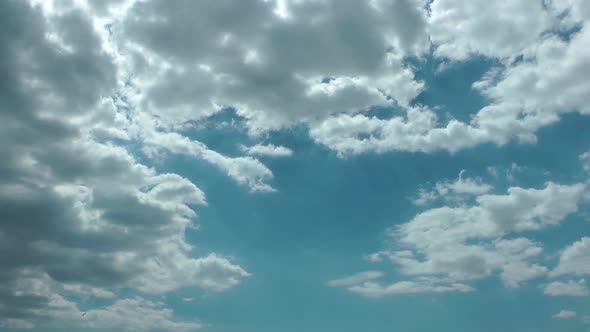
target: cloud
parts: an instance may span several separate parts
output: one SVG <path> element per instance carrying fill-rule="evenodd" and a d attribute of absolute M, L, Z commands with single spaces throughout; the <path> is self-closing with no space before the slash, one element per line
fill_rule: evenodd
<path fill-rule="evenodd" d="M 141 134 L 141 139 L 144 145 L 144 152 L 150 156 L 156 158 L 161 154 L 167 152 L 189 156 L 203 160 L 213 165 L 226 172 L 226 174 L 240 184 L 247 185 L 252 192 L 272 192 L 276 190 L 266 182 L 273 178 L 272 171 L 258 160 L 250 156 L 242 157 L 228 157 L 210 149 L 204 144 L 200 142 L 192 140 L 175 132 L 168 132 L 158 131 L 153 127 L 148 127 L 148 125 L 142 125 Z"/>
<path fill-rule="evenodd" d="M 420 206 L 425 205 L 440 198 L 442 198 L 448 201 L 460 201 L 468 197 L 480 195 L 488 192 L 493 189 L 489 184 L 483 183 L 482 179 L 478 177 L 472 178 L 462 178 L 466 170 L 462 170 L 459 174 L 458 178 L 452 182 L 447 180 L 437 182 L 432 190 L 428 191 L 422 188 L 419 192 L 417 198 L 413 199 L 413 203 Z"/>
<path fill-rule="evenodd" d="M 380 271 L 365 271 L 363 272 L 359 272 L 348 277 L 332 280 L 326 284 L 330 287 L 340 287 L 351 286 L 365 282 L 375 279 L 381 278 L 385 274 Z"/>
<path fill-rule="evenodd" d="M 561 311 L 553 316 L 554 318 L 561 319 L 571 319 L 575 317 L 576 317 L 576 312 L 568 310 L 561 310 Z"/>
<path fill-rule="evenodd" d="M 583 238 L 567 247 L 562 251 L 557 267 L 551 272 L 552 276 L 558 276 L 568 274 L 572 274 L 581 276 L 590 275 L 590 267 L 588 263 L 590 256 L 590 237 L 583 237 Z"/>
<path fill-rule="evenodd" d="M 475 1 L 466 5 L 457 0 L 348 1 L 345 6 L 332 1 L 306 1 L 284 2 L 247 0 L 237 4 L 225 0 L 207 4 L 185 1 L 173 4 L 163 0 L 97 4 L 82 2 L 81 8 L 97 22 L 108 24 L 109 28 L 94 42 L 109 50 L 117 73 L 108 77 L 109 70 L 94 72 L 119 81 L 118 95 L 146 118 L 157 119 L 157 125 L 142 123 L 135 131 L 135 139 L 144 140 L 140 133 L 146 131 L 169 132 L 232 107 L 243 120 L 250 134 L 255 135 L 301 123 L 308 124 L 311 138 L 341 155 L 394 151 L 431 152 L 441 150 L 455 152 L 489 142 L 502 145 L 513 139 L 533 143 L 538 129 L 556 122 L 563 112 L 588 113 L 584 98 L 584 68 L 589 68 L 583 55 L 588 35 L 586 6 L 567 0 L 527 3 Z M 491 102 L 466 122 L 454 120 L 442 123 L 431 109 L 414 104 L 414 100 L 425 87 L 425 83 L 417 80 L 407 60 L 423 60 L 432 47 L 434 57 L 454 61 L 483 56 L 500 60 L 498 65 L 473 86 Z M 248 185 L 252 191 L 272 191 L 270 171 L 256 160 L 226 157 L 207 149 L 201 142 L 190 141 L 167 144 L 193 145 L 191 154 L 222 169 L 239 183 Z M 395 107 L 405 111 L 388 119 L 369 118 L 364 112 L 374 107 Z M 43 6 L 58 12 L 70 7 L 67 3 Z M 582 27 L 566 39 L 560 36 L 576 26 Z M 59 47 L 68 50 L 70 46 L 51 34 Z M 249 170 L 243 178 L 236 175 L 236 168 Z M 183 141 L 188 138 L 181 135 L 166 138 Z M 113 132 L 112 128 L 105 126 L 101 130 Z M 152 144 L 161 140 L 148 137 Z"/>
<path fill-rule="evenodd" d="M 459 283 L 445 284 L 440 285 L 427 282 L 401 281 L 385 286 L 372 282 L 367 282 L 354 286 L 348 288 L 349 291 L 367 297 L 377 298 L 389 295 L 400 294 L 438 293 L 457 292 L 470 292 L 474 290 L 473 288 L 467 285 Z"/>
<path fill-rule="evenodd" d="M 586 22 L 587 18 L 576 14 L 586 9 L 573 10 L 562 19 L 561 10 L 545 9 L 540 2 L 527 3 L 474 1 L 462 6 L 455 0 L 432 2 L 429 29 L 435 48 L 435 56 L 462 60 L 474 55 L 481 55 L 504 60 L 473 85 L 490 103 L 473 114 L 469 123 L 454 119 L 442 124 L 434 112 L 426 107 L 411 106 L 405 108 L 405 114 L 382 119 L 361 114 L 341 114 L 310 124 L 310 135 L 315 141 L 335 151 L 341 156 L 371 152 L 382 153 L 393 151 L 404 151 L 429 153 L 444 149 L 452 153 L 488 142 L 503 145 L 514 139 L 524 143 L 536 143 L 536 130 L 557 122 L 562 114 L 569 112 L 590 114 L 584 95 L 590 88 L 585 79 L 589 66 L 587 57 L 581 56 L 587 47 L 590 34 Z M 580 29 L 574 32 L 566 40 L 553 31 L 571 30 L 571 19 L 575 19 Z M 562 3 L 562 9 L 570 6 Z M 519 56 L 523 61 L 514 61 Z M 483 33 L 487 37 L 479 38 Z"/>
<path fill-rule="evenodd" d="M 21 327 L 69 326 L 103 328 L 135 330 L 194 330 L 200 324 L 180 322 L 174 319 L 172 311 L 157 303 L 147 300 L 119 299 L 119 290 L 124 288 L 131 294 L 159 294 L 188 287 L 198 287 L 208 291 L 221 291 L 233 287 L 250 274 L 220 254 L 199 252 L 185 240 L 185 231 L 194 226 L 195 207 L 207 204 L 205 194 L 189 180 L 177 174 L 160 172 L 140 162 L 132 152 L 135 134 L 128 116 L 131 110 L 120 107 L 116 99 L 120 73 L 116 57 L 104 44 L 105 32 L 97 29 L 88 13 L 73 6 L 49 9 L 49 4 L 31 5 L 23 1 L 5 1 L 0 4 L 0 40 L 2 44 L 0 70 L 3 74 L 0 96 L 0 153 L 0 238 L 0 315 L 2 324 Z M 251 158 L 235 161 L 202 149 L 207 158 L 227 167 L 232 176 L 240 172 L 257 174 L 259 164 Z M 101 309 L 89 310 L 82 321 L 71 317 L 82 317 L 77 305 L 85 298 L 97 298 L 110 303 Z M 250 183 L 248 175 L 241 175 L 244 183 Z"/>
<path fill-rule="evenodd" d="M 195 227 L 196 208 L 207 204 L 205 193 L 183 175 L 162 172 L 151 166 L 172 153 L 190 157 L 195 162 L 208 163 L 253 192 L 272 192 L 272 171 L 254 156 L 226 156 L 193 139 L 187 129 L 193 123 L 233 108 L 252 136 L 304 123 L 313 139 L 342 155 L 370 152 L 447 150 L 454 152 L 488 142 L 504 144 L 513 139 L 534 143 L 536 130 L 557 121 L 564 112 L 590 113 L 586 99 L 589 60 L 584 55 L 588 45 L 587 5 L 556 0 L 555 8 L 569 9 L 563 18 L 538 4 L 480 3 L 463 7 L 451 0 L 432 3 L 420 0 L 334 1 L 298 1 L 285 3 L 278 14 L 273 1 L 216 1 L 203 3 L 185 0 L 172 4 L 166 0 L 122 1 L 0 1 L 1 84 L 0 95 L 0 261 L 0 311 L 3 323 L 15 327 L 50 326 L 63 322 L 78 327 L 146 330 L 148 325 L 165 330 L 191 330 L 201 325 L 177 321 L 167 307 L 148 298 L 189 287 L 219 292 L 234 287 L 251 274 L 235 262 L 217 253 L 206 252 L 186 241 L 185 230 Z M 555 225 L 574 212 L 586 185 L 547 184 L 541 189 L 509 188 L 507 195 L 491 195 L 485 184 L 460 177 L 457 181 L 441 184 L 440 190 L 473 196 L 474 204 L 425 210 L 390 234 L 397 246 L 379 253 L 394 263 L 406 280 L 384 285 L 372 281 L 375 274 L 348 281 L 350 290 L 370 296 L 404 293 L 470 291 L 466 282 L 498 273 L 510 288 L 547 273 L 547 268 L 534 262 L 543 250 L 540 244 L 523 237 L 504 238 L 506 234 L 543 229 Z M 473 85 L 490 103 L 467 122 L 452 120 L 442 124 L 433 110 L 413 102 L 427 84 L 417 78 L 410 60 L 423 60 L 430 55 L 431 40 L 438 59 L 461 60 L 476 54 L 499 59 L 500 64 Z M 585 238 L 565 249 L 552 275 L 584 275 Z M 88 311 L 82 321 L 78 301 L 86 296 L 110 303 Z M 403 110 L 389 119 L 370 117 L 363 113 L 377 106 Z M 285 148 L 257 144 L 243 152 L 250 154 L 287 154 Z M 119 298 L 121 289 L 146 297 Z M 571 34 L 563 29 L 575 23 L 580 27 Z M 545 31 L 555 27 L 568 37 Z M 479 38 L 483 30 L 490 38 Z"/>
<path fill-rule="evenodd" d="M 468 148 L 489 140 L 489 134 L 477 128 L 456 120 L 452 120 L 444 127 L 436 127 L 438 120 L 436 114 L 425 107 L 411 107 L 406 109 L 406 116 L 395 116 L 389 119 L 380 119 L 360 114 L 353 115 L 343 114 L 331 117 L 319 122 L 313 123 L 310 127 L 309 133 L 316 143 L 321 144 L 335 151 L 341 156 L 350 155 L 355 155 L 371 151 L 378 153 L 384 153 L 392 151 L 404 151 L 429 153 L 438 150 L 446 150 L 453 152 Z"/>
<path fill-rule="evenodd" d="M 544 294 L 551 296 L 586 296 L 590 294 L 586 286 L 585 280 L 582 279 L 577 282 L 573 281 L 563 282 L 555 281 L 545 285 L 544 288 Z"/>
<path fill-rule="evenodd" d="M 293 150 L 283 146 L 276 146 L 271 144 L 267 145 L 258 144 L 248 147 L 241 144 L 240 149 L 244 152 L 249 155 L 265 156 L 270 157 L 287 157 L 293 155 Z"/>
<path fill-rule="evenodd" d="M 197 322 L 182 322 L 172 320 L 172 310 L 164 307 L 162 303 L 158 302 L 154 302 L 139 298 L 119 300 L 110 306 L 103 309 L 93 309 L 85 312 L 84 317 L 80 314 L 82 326 L 92 328 L 96 327 L 118 329 L 133 331 L 152 331 L 156 330 L 177 331 L 194 331 L 202 327 L 201 323 Z"/>
<path fill-rule="evenodd" d="M 223 1 L 208 4 L 184 2 L 174 4 L 161 0 L 147 2 L 131 1 L 117 10 L 107 10 L 109 5 L 102 6 L 92 15 L 110 24 L 108 43 L 116 57 L 120 79 L 133 93 L 124 92 L 125 99 L 145 116 L 158 119 L 157 130 L 172 130 L 232 107 L 243 120 L 250 134 L 255 135 L 301 123 L 308 124 L 311 138 L 341 155 L 393 151 L 432 152 L 440 150 L 455 152 L 489 142 L 502 145 L 514 139 L 532 144 L 538 129 L 556 122 L 563 112 L 588 113 L 584 98 L 584 68 L 588 67 L 583 56 L 588 33 L 585 24 L 587 10 L 576 2 L 558 1 L 554 4 L 475 1 L 465 5 L 457 0 L 348 1 L 345 6 L 332 1 L 308 1 L 282 2 L 249 0 L 239 4 Z M 433 111 L 413 102 L 426 85 L 417 79 L 407 60 L 423 60 L 428 53 L 432 42 L 435 58 L 461 60 L 480 55 L 500 60 L 500 64 L 473 86 L 491 102 L 466 122 L 452 120 L 442 124 Z M 386 120 L 370 117 L 363 113 L 374 107 L 395 107 L 405 111 Z M 272 191 L 272 187 L 260 179 L 263 164 L 249 180 L 235 179 L 256 191 Z M 229 173 L 234 162 L 242 165 L 245 160 L 220 162 L 217 158 L 204 158 Z M 567 39 L 561 38 L 575 23 L 582 27 Z M 254 161 L 248 161 L 250 171 L 254 168 Z"/>
<path fill-rule="evenodd" d="M 202 118 L 231 106 L 245 119 L 250 133 L 255 134 L 343 112 L 356 112 L 380 105 L 386 106 L 396 102 L 405 106 L 421 91 L 423 83 L 415 80 L 412 69 L 403 62 L 405 56 L 419 54 L 428 50 L 429 44 L 426 32 L 425 4 L 420 1 L 349 1 L 344 4 L 327 1 L 300 1 L 283 3 L 282 15 L 277 15 L 275 2 L 250 0 L 241 2 L 219 1 L 205 4 L 185 1 L 171 5 L 168 1 L 134 2 L 112 27 L 113 41 L 121 52 L 126 69 L 133 75 L 133 84 L 140 91 L 133 100 L 136 105 L 169 126 Z"/>
<path fill-rule="evenodd" d="M 581 77 L 588 65 L 588 59 L 580 56 L 580 52 L 586 48 L 590 39 L 589 28 L 585 25 L 580 31 L 573 34 L 569 42 L 553 35 L 542 39 L 537 43 L 532 45 L 523 52 L 523 61 L 513 64 L 498 72 L 491 72 L 473 86 L 494 102 L 479 111 L 472 122 L 486 132 L 495 132 L 494 140 L 500 143 L 505 142 L 511 137 L 520 137 L 526 140 L 535 141 L 534 132 L 538 129 L 558 121 L 561 114 L 568 112 L 578 112 L 582 114 L 590 114 L 590 109 L 584 101 L 583 92 L 589 88 Z"/>
<path fill-rule="evenodd" d="M 581 184 L 567 186 L 551 183 L 547 183 L 544 189 L 525 189 L 517 187 L 508 188 L 508 195 L 494 195 L 486 194 L 477 196 L 475 206 L 446 207 L 434 208 L 421 213 L 408 222 L 395 227 L 390 234 L 402 248 L 407 248 L 411 251 L 392 251 L 389 259 L 399 266 L 403 273 L 412 275 L 445 274 L 457 280 L 477 279 L 487 276 L 497 269 L 503 270 L 501 276 L 508 285 L 517 286 L 519 282 L 542 275 L 548 270 L 544 267 L 527 263 L 528 259 L 537 256 L 543 250 L 538 244 L 524 238 L 502 239 L 505 234 L 530 230 L 538 230 L 558 223 L 564 218 L 577 210 L 577 202 L 581 199 L 585 186 Z M 487 242 L 475 245 L 474 240 Z"/>
<path fill-rule="evenodd" d="M 117 299 L 111 304 L 86 310 L 81 310 L 78 304 L 58 293 L 56 289 L 59 285 L 49 275 L 32 270 L 22 271 L 19 280 L 15 281 L 14 290 L 10 305 L 6 306 L 0 305 L 0 313 L 3 319 L 2 323 L 7 327 L 18 328 L 31 328 L 35 326 L 40 326 L 57 328 L 70 327 L 101 329 L 112 329 L 128 331 L 195 331 L 202 326 L 200 322 L 192 322 L 180 321 L 174 318 L 172 310 L 166 307 L 163 303 L 151 301 L 140 297 Z"/>
<path fill-rule="evenodd" d="M 390 294 L 430 292 L 462 292 L 474 290 L 466 282 L 486 278 L 497 273 L 506 286 L 516 288 L 526 281 L 547 275 L 550 269 L 537 263 L 538 258 L 543 251 L 541 244 L 523 237 L 518 237 L 518 233 L 539 230 L 558 224 L 569 215 L 575 212 L 586 188 L 585 184 L 562 185 L 549 182 L 541 189 L 511 187 L 505 195 L 480 194 L 475 197 L 473 206 L 465 204 L 455 207 L 446 206 L 428 209 L 414 216 L 410 221 L 397 225 L 389 230 L 390 243 L 389 248 L 368 256 L 370 262 L 379 262 L 385 258 L 395 265 L 399 275 L 413 278 L 384 286 L 370 281 L 360 281 L 354 286 L 342 285 L 351 291 L 367 296 L 382 296 Z M 471 190 L 472 186 L 465 186 Z"/>
<path fill-rule="evenodd" d="M 527 2 L 499 1 L 490 2 L 483 0 L 465 2 L 460 0 L 436 0 L 430 6 L 430 14 L 428 18 L 428 30 L 435 46 L 434 55 L 455 60 L 465 60 L 472 56 L 481 55 L 494 58 L 508 58 L 520 53 L 523 49 L 540 38 L 542 33 L 549 29 L 555 19 L 550 11 L 544 8 L 543 3 L 539 1 Z"/>
<path fill-rule="evenodd" d="M 524 167 L 512 161 L 510 168 L 506 167 L 492 166 L 487 167 L 487 172 L 495 178 L 502 176 L 504 176 L 509 182 L 513 182 L 517 181 L 517 176 L 522 173 L 526 170 L 531 171 L 526 167 Z"/>

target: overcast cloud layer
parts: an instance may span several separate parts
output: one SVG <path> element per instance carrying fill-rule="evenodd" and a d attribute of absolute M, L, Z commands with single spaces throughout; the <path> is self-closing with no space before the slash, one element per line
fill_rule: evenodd
<path fill-rule="evenodd" d="M 407 153 L 454 155 L 486 146 L 498 151 L 508 144 L 536 146 L 540 131 L 558 124 L 564 116 L 590 116 L 590 2 L 581 0 L 526 1 L 450 0 L 381 0 L 361 1 L 295 0 L 191 1 L 0 0 L 0 320 L 2 328 L 103 328 L 118 331 L 192 331 L 211 327 L 196 311 L 178 318 L 165 296 L 195 289 L 214 298 L 260 276 L 243 263 L 247 254 L 225 254 L 187 238 L 187 232 L 199 232 L 199 211 L 209 208 L 208 191 L 197 186 L 192 165 L 203 165 L 231 181 L 230 193 L 246 192 L 250 195 L 289 195 L 288 188 L 282 189 L 272 166 L 289 164 L 307 152 L 272 140 L 273 134 L 302 135 L 325 155 L 335 155 L 343 165 L 351 159 Z M 587 172 L 590 168 L 590 142 L 586 142 L 585 151 L 566 163 L 575 163 L 583 175 L 576 180 L 548 177 L 535 184 L 509 183 L 528 171 L 514 163 L 509 170 L 490 165 L 485 179 L 459 164 L 457 176 L 416 183 L 407 201 L 409 219 L 392 216 L 381 249 L 357 248 L 358 258 L 365 254 L 370 268 L 326 280 L 318 276 L 316 282 L 326 288 L 344 288 L 363 299 L 412 294 L 477 293 L 479 282 L 497 278 L 509 292 L 534 282 L 535 291 L 548 297 L 586 298 L 590 293 L 585 279 L 590 275 L 590 233 L 547 250 L 536 232 L 558 232 L 567 221 L 580 215 L 590 200 Z M 439 113 L 439 107 L 418 100 L 433 85 L 420 69 L 436 62 L 435 73 L 440 75 L 470 61 L 486 61 L 490 66 L 470 87 L 486 105 L 467 110 L 468 116 Z M 229 140 L 225 130 L 233 130 L 243 137 L 228 149 L 208 146 L 204 138 L 193 133 L 204 129 L 221 132 L 218 141 Z M 586 313 L 565 309 L 555 310 L 555 322 L 582 320 Z M 161 167 L 171 160 L 183 160 L 185 167 Z M 379 108 L 389 110 L 386 116 L 374 115 Z M 235 203 L 230 195 L 228 209 Z M 231 120 L 214 120 L 229 115 Z"/>

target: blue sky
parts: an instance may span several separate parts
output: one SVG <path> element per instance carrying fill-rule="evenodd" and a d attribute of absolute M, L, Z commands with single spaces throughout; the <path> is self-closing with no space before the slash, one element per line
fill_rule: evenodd
<path fill-rule="evenodd" d="M 590 109 L 588 105 L 590 65 L 590 5 L 582 0 L 524 1 L 398 0 L 354 1 L 305 0 L 301 1 L 49 1 L 34 0 L 0 2 L 1 59 L 0 126 L 0 201 L 0 331 L 71 332 L 100 331 L 310 332 L 469 331 L 590 331 L 590 181 Z"/>

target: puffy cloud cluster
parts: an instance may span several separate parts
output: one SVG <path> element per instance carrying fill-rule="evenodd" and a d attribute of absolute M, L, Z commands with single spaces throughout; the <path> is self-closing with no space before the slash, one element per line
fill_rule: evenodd
<path fill-rule="evenodd" d="M 556 281 L 550 283 L 544 286 L 544 294 L 551 296 L 586 296 L 590 294 L 584 279 L 582 279 L 577 282 L 571 281 L 566 282 Z"/>
<path fill-rule="evenodd" d="M 453 120 L 443 124 L 432 110 L 422 107 L 408 107 L 405 115 L 397 115 L 387 119 L 380 119 L 362 114 L 341 114 L 310 125 L 310 135 L 315 141 L 332 149 L 342 155 L 363 153 L 369 151 L 380 153 L 391 151 L 429 152 L 439 150 L 454 152 L 488 142 L 502 145 L 515 138 L 522 142 L 532 143 L 536 141 L 535 131 L 559 120 L 560 115 L 567 112 L 590 113 L 585 97 L 590 90 L 586 77 L 590 66 L 587 57 L 583 56 L 590 48 L 590 34 L 588 24 L 588 9 L 578 1 L 557 1 L 548 5 L 541 2 L 487 1 L 476 1 L 436 0 L 431 3 L 428 18 L 428 30 L 435 48 L 434 56 L 453 61 L 463 61 L 476 54 L 493 59 L 500 63 L 472 86 L 491 102 L 480 110 L 473 110 L 473 117 L 469 123 Z"/>
<path fill-rule="evenodd" d="M 196 121 L 233 107 L 252 136 L 301 123 L 308 125 L 310 138 L 342 155 L 368 152 L 460 150 L 486 142 L 503 144 L 514 138 L 533 143 L 537 129 L 555 122 L 566 112 L 590 113 L 587 103 L 590 37 L 588 4 L 573 0 L 557 0 L 543 6 L 541 2 L 478 1 L 467 4 L 454 0 L 245 1 L 103 1 L 0 1 L 0 73 L 0 154 L 0 315 L 5 325 L 16 327 L 48 325 L 57 320 L 86 327 L 148 330 L 148 323 L 155 329 L 186 330 L 198 328 L 199 324 L 178 322 L 162 304 L 140 298 L 118 300 L 117 289 L 126 288 L 141 293 L 164 293 L 187 286 L 219 291 L 233 287 L 249 274 L 242 267 L 217 254 L 197 254 L 184 237 L 185 230 L 193 226 L 195 206 L 207 204 L 204 193 L 181 174 L 162 174 L 138 157 L 150 162 L 171 154 L 185 155 L 214 166 L 253 192 L 272 192 L 272 171 L 253 156 L 289 156 L 293 151 L 270 144 L 254 144 L 241 150 L 248 156 L 226 156 L 187 136 L 184 130 Z M 413 280 L 386 286 L 377 283 L 375 272 L 337 283 L 369 296 L 397 293 L 471 291 L 465 282 L 498 272 L 510 287 L 547 272 L 547 268 L 531 262 L 542 250 L 539 244 L 524 238 L 504 238 L 506 234 L 552 226 L 575 211 L 583 186 L 548 183 L 544 189 L 510 188 L 507 195 L 490 195 L 484 183 L 460 178 L 436 187 L 436 196 L 448 191 L 476 196 L 474 206 L 430 208 L 391 233 L 402 248 L 383 253 Z M 452 62 L 478 55 L 494 59 L 501 64 L 473 85 L 490 101 L 468 123 L 454 120 L 442 124 L 431 109 L 413 103 L 427 83 L 417 80 L 407 60 L 430 56 Z M 586 238 L 565 249 L 553 275 L 585 275 Z M 75 296 L 89 296 L 112 300 L 109 306 L 87 312 L 85 321 L 66 319 L 80 313 Z M 365 112 L 375 106 L 397 107 L 403 112 L 387 119 L 368 117 Z M 147 314 L 153 321 L 137 318 Z"/>
<path fill-rule="evenodd" d="M 314 0 L 294 1 L 218 1 L 211 3 L 188 1 L 174 2 L 154 0 L 99 3 L 82 1 L 82 7 L 93 14 L 96 22 L 109 25 L 107 43 L 116 58 L 122 80 L 126 82 L 125 99 L 147 117 L 156 118 L 156 133 L 166 132 L 232 107 L 245 121 L 248 131 L 254 135 L 300 123 L 308 124 L 310 137 L 341 155 L 370 152 L 407 151 L 429 152 L 439 150 L 454 152 L 488 142 L 502 145 L 515 138 L 523 142 L 534 142 L 536 130 L 557 121 L 563 112 L 589 113 L 584 97 L 589 90 L 586 80 L 588 64 L 584 55 L 588 47 L 587 6 L 577 1 L 528 2 L 436 0 L 388 0 L 335 2 Z M 421 60 L 430 54 L 439 60 L 457 62 L 480 56 L 496 60 L 498 65 L 473 85 L 491 102 L 474 113 L 471 121 L 441 121 L 430 108 L 414 104 L 414 98 L 425 88 L 425 83 L 416 79 L 407 59 Z M 272 178 L 270 171 L 256 160 L 226 158 L 222 162 L 201 152 L 202 143 L 191 142 L 193 155 L 212 163 L 255 191 L 272 191 L 267 181 Z M 365 111 L 378 106 L 399 107 L 403 112 L 386 119 L 367 116 Z M 248 168 L 247 179 L 237 178 L 232 170 Z M 145 132 L 145 120 L 137 131 Z"/>
<path fill-rule="evenodd" d="M 0 326 L 10 328 L 31 328 L 37 326 L 60 328 L 66 327 L 73 328 L 110 329 L 128 331 L 180 331 L 184 332 L 195 331 L 203 326 L 199 321 L 185 322 L 175 320 L 171 309 L 166 308 L 163 303 L 144 299 L 139 297 L 124 299 L 118 299 L 108 306 L 81 311 L 76 303 L 55 291 L 60 286 L 47 275 L 26 271 L 21 274 L 19 279 L 12 285 L 15 293 L 9 306 L 0 305 L 0 315 L 4 318 Z"/>
<path fill-rule="evenodd" d="M 486 194 L 489 189 L 479 190 L 472 205 L 465 204 L 432 208 L 420 213 L 407 222 L 393 227 L 388 234 L 393 242 L 391 248 L 368 256 L 369 261 L 379 261 L 386 259 L 396 266 L 398 275 L 412 278 L 386 285 L 374 281 L 379 275 L 372 275 L 371 280 L 351 278 L 356 283 L 331 282 L 365 296 L 377 297 L 392 294 L 428 292 L 465 292 L 474 290 L 468 282 L 497 274 L 508 287 L 517 288 L 525 281 L 550 274 L 555 275 L 573 271 L 578 274 L 584 274 L 584 262 L 588 256 L 583 252 L 585 242 L 578 242 L 563 252 L 559 266 L 553 271 L 538 262 L 543 249 L 541 244 L 518 235 L 523 232 L 535 231 L 559 224 L 565 218 L 578 210 L 578 205 L 587 189 L 585 184 L 562 185 L 549 182 L 541 189 L 510 187 L 506 195 Z M 585 284 L 566 284 L 555 282 L 544 287 L 547 295 L 558 295 L 566 293 L 586 293 Z M 451 189 L 457 182 L 446 182 Z"/>
<path fill-rule="evenodd" d="M 186 287 L 198 287 L 208 290 L 224 290 L 232 287 L 249 274 L 241 267 L 214 253 L 199 258 L 184 237 L 185 229 L 194 226 L 194 206 L 206 204 L 204 193 L 186 178 L 176 174 L 163 174 L 137 161 L 125 144 L 117 144 L 116 140 L 130 142 L 126 116 L 112 101 L 117 92 L 119 72 L 115 58 L 103 45 L 102 35 L 88 14 L 78 9 L 60 10 L 20 1 L 3 1 L 0 5 L 0 25 L 2 88 L 0 92 L 0 152 L 0 265 L 0 319 L 5 326 L 14 327 L 51 326 L 57 323 L 75 326 L 139 330 L 157 329 L 186 331 L 198 328 L 200 324 L 179 322 L 174 319 L 172 312 L 161 304 L 142 299 L 118 299 L 118 290 L 125 288 L 140 294 L 159 294 Z M 84 296 L 113 301 L 109 306 L 88 311 L 82 321 L 78 300 Z M 218 164 L 229 163 L 236 174 L 250 167 L 247 161 L 242 168 L 203 148 Z"/>
<path fill-rule="evenodd" d="M 587 58 L 582 56 L 587 48 L 586 8 L 576 1 L 536 2 L 516 3 L 512 1 L 478 1 L 438 0 L 431 2 L 411 0 L 348 1 L 344 4 L 331 1 L 243 1 L 239 4 L 223 1 L 206 4 L 190 1 L 173 4 L 160 0 L 145 2 L 131 2 L 124 10 L 112 15 L 112 39 L 136 91 L 132 99 L 135 105 L 155 116 L 168 127 L 199 119 L 231 107 L 244 119 L 251 135 L 303 122 L 309 125 L 311 138 L 342 155 L 367 152 L 447 150 L 453 152 L 487 142 L 503 144 L 515 138 L 525 142 L 534 142 L 536 130 L 557 121 L 562 112 L 589 113 L 583 97 L 589 89 L 584 80 Z M 412 104 L 414 99 L 424 88 L 424 83 L 415 79 L 412 68 L 405 63 L 408 58 L 420 59 L 429 53 L 431 44 L 435 58 L 451 61 L 464 61 L 475 55 L 495 59 L 501 63 L 473 86 L 492 102 L 480 110 L 473 110 L 474 116 L 470 123 L 454 120 L 442 124 L 432 110 Z M 367 116 L 364 111 L 376 106 L 400 106 L 404 113 L 385 120 Z M 575 26 L 582 26 L 567 38 L 562 37 Z"/>
<path fill-rule="evenodd" d="M 424 84 L 415 80 L 412 70 L 402 62 L 405 56 L 421 54 L 429 48 L 424 4 L 414 0 L 348 1 L 344 3 L 329 1 L 282 1 L 279 12 L 276 1 L 222 1 L 208 2 L 182 1 L 171 4 L 167 1 L 134 2 L 124 14 L 120 14 L 112 29 L 114 43 L 124 56 L 127 68 L 133 76 L 133 85 L 138 92 L 133 101 L 145 111 L 158 116 L 161 121 L 169 126 L 205 117 L 230 106 L 246 119 L 249 131 L 254 134 L 344 112 L 353 113 L 379 105 L 387 106 L 395 102 L 406 106 L 419 92 Z"/>
<path fill-rule="evenodd" d="M 493 58 L 510 58 L 520 53 L 524 48 L 537 41 L 541 34 L 551 27 L 555 18 L 541 1 L 520 2 L 508 1 L 496 1 L 492 2 L 483 0 L 470 1 L 452 0 L 434 0 L 430 7 L 430 15 L 428 19 L 430 36 L 435 47 L 435 55 L 454 60 L 465 60 L 474 55 L 481 55 Z"/>
<path fill-rule="evenodd" d="M 581 276 L 586 276 L 590 275 L 590 237 L 583 237 L 583 238 L 564 249 L 559 259 L 559 264 L 552 273 L 555 276 L 570 274 Z"/>

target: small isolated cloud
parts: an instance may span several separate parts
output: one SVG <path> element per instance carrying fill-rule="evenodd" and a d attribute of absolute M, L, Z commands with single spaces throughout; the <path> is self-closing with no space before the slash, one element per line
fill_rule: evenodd
<path fill-rule="evenodd" d="M 559 319 L 571 319 L 575 317 L 577 315 L 575 311 L 565 310 L 561 310 L 561 311 L 553 316 L 554 318 Z"/>
<path fill-rule="evenodd" d="M 512 162 L 510 167 L 489 166 L 487 169 L 488 173 L 495 178 L 504 177 L 510 182 L 515 182 L 517 179 L 517 175 L 525 170 L 525 167 L 521 166 L 514 162 Z"/>
<path fill-rule="evenodd" d="M 347 277 L 333 280 L 326 284 L 330 287 L 344 287 L 349 291 L 365 297 L 374 298 L 378 298 L 390 295 L 399 294 L 439 293 L 456 292 L 470 292 L 474 290 L 472 287 L 461 283 L 451 282 L 449 280 L 426 277 L 421 277 L 414 281 L 400 281 L 384 285 L 373 280 L 384 277 L 384 273 L 380 271 L 363 271 Z"/>
<path fill-rule="evenodd" d="M 572 281 L 562 282 L 558 281 L 552 282 L 544 286 L 544 294 L 551 296 L 575 296 L 577 297 L 586 296 L 590 294 L 584 279 L 577 281 Z"/>
<path fill-rule="evenodd" d="M 441 198 L 447 201 L 459 201 L 468 197 L 480 195 L 487 193 L 493 189 L 491 185 L 484 183 L 482 179 L 478 177 L 469 178 L 464 176 L 466 170 L 462 170 L 459 174 L 458 178 L 452 181 L 446 180 L 437 182 L 432 190 L 420 190 L 417 197 L 412 200 L 415 205 L 422 206 Z"/>
<path fill-rule="evenodd" d="M 349 291 L 353 292 L 365 297 L 378 298 L 383 297 L 388 295 L 401 294 L 438 293 L 461 292 L 469 292 L 474 291 L 474 288 L 461 283 L 439 283 L 428 281 L 400 281 L 387 285 L 383 285 L 373 282 L 367 282 L 354 286 L 348 288 Z"/>
<path fill-rule="evenodd" d="M 293 150 L 283 146 L 276 146 L 271 144 L 265 145 L 259 144 L 251 146 L 240 145 L 240 150 L 249 155 L 261 156 L 274 157 L 287 157 L 293 155 Z"/>
<path fill-rule="evenodd" d="M 345 278 L 337 279 L 329 281 L 327 284 L 330 287 L 344 287 L 356 285 L 361 283 L 380 278 L 385 274 L 380 271 L 363 271 L 365 272 L 360 272 Z"/>

